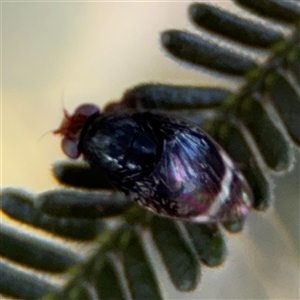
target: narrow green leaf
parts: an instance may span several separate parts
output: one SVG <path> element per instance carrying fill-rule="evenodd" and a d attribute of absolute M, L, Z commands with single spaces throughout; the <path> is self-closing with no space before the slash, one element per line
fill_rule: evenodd
<path fill-rule="evenodd" d="M 92 168 L 85 163 L 76 163 L 72 162 L 65 160 L 67 161 L 56 162 L 53 166 L 53 173 L 55 178 L 61 183 L 68 186 L 77 187 L 89 188 L 94 189 L 112 189 L 113 187 L 110 182 L 107 178 L 105 174 L 100 169 Z"/>
<path fill-rule="evenodd" d="M 38 213 L 36 209 L 34 209 L 34 197 L 32 194 L 26 193 L 20 190 L 14 189 L 7 189 L 1 191 L 1 209 L 6 213 L 13 218 L 24 221 L 29 223 L 33 223 L 36 218 Z"/>
<path fill-rule="evenodd" d="M 256 163 L 254 163 L 246 168 L 245 167 L 244 173 L 252 189 L 252 190 L 254 197 L 254 208 L 261 211 L 265 210 L 270 206 L 272 197 L 270 189 L 270 185 L 268 181 L 259 168 Z"/>
<path fill-rule="evenodd" d="M 25 234 L 17 233 L 12 230 L 7 230 L 6 233 L 4 227 L 0 232 L 0 254 L 10 259 L 29 266 L 33 268 L 39 269 L 50 272 L 62 272 L 79 261 L 79 258 L 77 258 L 70 252 L 44 240 L 39 240 L 36 238 Z"/>
<path fill-rule="evenodd" d="M 1 207 L 4 212 L 11 217 L 17 220 L 54 233 L 71 238 L 85 240 L 90 240 L 96 237 L 104 228 L 104 223 L 99 220 L 73 219 L 58 218 L 52 217 L 41 212 L 34 203 L 34 196 L 19 190 L 11 190 L 7 189 L 7 190 L 2 191 L 1 200 Z"/>
<path fill-rule="evenodd" d="M 273 44 L 282 38 L 281 34 L 273 30 L 239 17 L 219 8 L 203 3 L 195 3 L 190 6 L 190 15 L 192 20 L 199 26 L 229 38 L 248 45 L 259 47 L 264 47 L 269 48 Z"/>
<path fill-rule="evenodd" d="M 59 300 L 69 299 L 76 300 L 92 300 L 94 299 L 93 295 L 94 294 L 89 292 L 88 287 L 90 287 L 90 283 L 86 283 L 85 285 L 83 284 L 78 284 L 74 286 L 64 295 L 61 296 L 63 297 L 57 296 L 56 296 L 52 299 Z M 47 298 L 44 300 L 48 300 Z"/>
<path fill-rule="evenodd" d="M 37 202 L 40 210 L 43 212 L 56 217 L 79 218 L 84 218 L 88 219 L 109 217 L 121 214 L 123 211 L 131 205 L 122 193 L 113 191 L 101 191 L 97 192 L 61 189 L 52 190 L 42 193 L 37 196 Z"/>
<path fill-rule="evenodd" d="M 292 73 L 294 76 L 299 85 L 300 85 L 300 49 L 298 48 L 297 50 L 295 49 L 292 50 L 291 56 L 292 56 L 290 60 L 289 61 L 289 68 Z"/>
<path fill-rule="evenodd" d="M 151 227 L 152 235 L 168 271 L 174 285 L 181 291 L 187 291 L 195 288 L 200 278 L 200 266 L 197 258 L 189 245 L 186 241 L 175 222 L 171 220 L 154 216 L 151 222 Z"/>
<path fill-rule="evenodd" d="M 158 108 L 148 109 L 151 110 L 158 110 L 158 113 L 166 114 L 171 117 L 182 119 L 185 119 L 196 124 L 200 126 L 202 126 L 205 121 L 206 121 L 208 114 L 209 113 L 207 112 L 212 113 L 211 109 L 209 110 L 204 107 L 205 103 L 203 101 L 203 106 L 198 108 L 199 109 L 189 109 L 191 108 L 185 109 L 179 109 L 179 108 L 175 110 L 172 109 L 170 110 L 157 107 Z M 132 108 L 128 108 L 128 105 L 124 102 L 111 102 L 104 108 L 106 112 L 113 113 L 111 112 L 126 111 L 127 113 L 131 113 L 136 112 L 136 110 Z M 137 111 L 139 111 L 139 108 L 143 110 L 142 105 L 143 101 L 141 101 L 141 106 L 138 105 Z M 172 99 L 170 97 L 170 101 L 169 106 L 173 106 L 172 102 L 171 104 Z M 175 104 L 176 108 L 178 104 Z M 160 96 L 158 93 L 158 97 Z M 184 101 L 184 99 L 180 100 Z M 134 103 L 131 104 L 134 105 Z"/>
<path fill-rule="evenodd" d="M 126 92 L 121 101 L 124 106 L 136 109 L 157 109 L 161 110 L 164 109 L 168 110 L 197 109 L 219 106 L 229 93 L 228 90 L 216 88 L 208 88 L 168 85 L 140 85 Z"/>
<path fill-rule="evenodd" d="M 56 289 L 56 287 L 35 275 L 25 272 L 3 261 L 0 261 L 0 272 L 1 270 L 0 279 L 0 293 L 4 294 L 11 297 L 15 297 L 21 299 L 31 299 L 29 300 L 37 299 L 50 292 Z"/>
<path fill-rule="evenodd" d="M 290 165 L 292 158 L 293 153 L 287 141 L 277 127 L 273 123 L 265 110 L 260 102 L 257 101 L 252 98 L 248 99 L 244 99 L 241 108 L 240 117 L 250 131 L 265 161 L 269 167 L 277 171 L 287 170 Z"/>
<path fill-rule="evenodd" d="M 243 230 L 244 226 L 246 220 L 237 220 L 239 221 L 227 222 L 223 222 L 222 224 L 224 228 L 228 231 L 232 233 L 237 233 Z"/>
<path fill-rule="evenodd" d="M 219 229 L 217 225 L 211 224 L 206 224 L 186 223 L 186 227 L 190 235 L 191 235 L 192 241 L 199 256 L 202 261 L 207 265 L 211 267 L 217 266 L 221 264 L 224 260 L 226 255 L 226 244 L 222 234 Z"/>
<path fill-rule="evenodd" d="M 154 274 L 151 267 L 150 262 L 147 257 L 141 244 L 141 242 L 136 233 L 132 232 L 127 234 L 131 235 L 130 236 L 128 244 L 123 253 L 125 271 L 127 280 L 128 280 L 133 299 L 156 300 L 163 299 L 162 295 L 159 288 Z"/>
<path fill-rule="evenodd" d="M 289 23 L 294 23 L 299 21 L 300 13 L 300 7 L 293 1 L 289 1 L 267 0 L 262 1 L 244 0 L 233 0 L 238 4 L 264 17 L 268 17 L 279 21 L 283 21 Z"/>
<path fill-rule="evenodd" d="M 282 75 L 274 74 L 269 76 L 268 80 L 266 82 L 266 93 L 268 93 L 285 125 L 286 125 L 287 130 L 296 144 L 300 145 L 300 100 L 299 96 L 294 89 L 286 79 Z"/>
<path fill-rule="evenodd" d="M 102 257 L 95 261 L 95 265 L 92 272 L 91 271 L 90 277 L 94 283 L 97 293 L 101 299 L 105 300 L 126 299 L 126 298 L 122 289 L 119 277 L 120 277 L 111 259 L 107 257 L 104 258 Z"/>
<path fill-rule="evenodd" d="M 208 41 L 204 40 L 200 37 L 186 32 L 175 30 L 164 31 L 161 40 L 163 45 L 169 53 L 182 60 L 195 65 L 206 67 L 213 70 L 227 74 L 240 76 L 244 75 L 257 66 L 255 62 L 245 57 L 234 53 Z"/>
<path fill-rule="evenodd" d="M 117 254 L 111 254 L 110 250 L 118 249 L 119 243 L 119 231 L 108 230 L 100 235 L 97 240 L 99 247 L 84 263 L 76 265 L 75 267 L 69 270 L 68 274 L 71 278 L 64 287 L 56 293 L 49 294 L 49 300 L 72 299 L 80 300 L 83 299 L 110 299 L 126 299 L 118 268 L 113 260 L 117 257 Z M 48 296 L 44 300 L 48 300 Z"/>

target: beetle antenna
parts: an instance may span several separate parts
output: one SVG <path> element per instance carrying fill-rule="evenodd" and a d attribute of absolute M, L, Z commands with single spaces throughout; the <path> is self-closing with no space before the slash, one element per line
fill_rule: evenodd
<path fill-rule="evenodd" d="M 69 117 L 69 114 L 66 108 L 64 98 L 65 100 L 65 86 L 64 86 L 61 92 L 61 96 L 60 98 L 63 109 L 64 117 L 67 118 Z"/>
<path fill-rule="evenodd" d="M 44 137 L 50 133 L 53 133 L 53 130 L 49 130 L 47 131 L 40 136 L 37 141 L 38 144 Z"/>

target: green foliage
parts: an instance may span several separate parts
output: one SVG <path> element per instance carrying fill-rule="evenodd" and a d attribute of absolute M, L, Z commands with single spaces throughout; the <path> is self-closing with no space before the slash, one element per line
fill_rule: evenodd
<path fill-rule="evenodd" d="M 145 245 L 151 239 L 159 253 L 174 286 L 181 291 L 189 291 L 199 284 L 202 264 L 213 267 L 222 264 L 226 255 L 226 245 L 219 225 L 188 224 L 160 218 L 127 201 L 121 194 L 112 190 L 101 170 L 95 171 L 85 165 L 61 162 L 54 165 L 53 174 L 66 188 L 33 195 L 14 189 L 2 190 L 1 207 L 3 212 L 18 222 L 52 234 L 51 239 L 37 238 L 25 229 L 2 225 L 0 236 L 0 254 L 5 259 L 1 262 L 0 291 L 2 295 L 27 299 L 77 299 L 164 299 L 158 276 Z M 286 172 L 293 162 L 292 143 L 300 146 L 300 110 L 299 91 L 300 87 L 299 6 L 287 1 L 259 1 L 235 0 L 240 5 L 267 20 L 274 19 L 290 26 L 290 34 L 286 36 L 275 30 L 259 25 L 206 4 L 193 4 L 190 8 L 190 18 L 198 28 L 237 45 L 249 46 L 249 53 L 256 48 L 269 54 L 263 64 L 249 56 L 237 53 L 231 43 L 227 48 L 193 34 L 176 30 L 168 30 L 162 34 L 162 45 L 174 57 L 199 68 L 208 68 L 216 74 L 230 75 L 233 80 L 242 78 L 246 81 L 239 90 L 232 92 L 225 89 L 196 86 L 141 85 L 128 91 L 117 105 L 130 110 L 146 109 L 154 111 L 159 110 L 174 115 L 181 115 L 203 126 L 230 154 L 240 166 L 251 185 L 255 197 L 254 210 L 265 210 L 271 204 L 271 193 L 268 170 Z M 88 254 L 76 253 L 60 240 L 74 242 L 89 248 Z M 223 224 L 226 229 L 232 232 L 241 231 L 243 224 Z M 116 104 L 109 104 L 106 109 L 111 110 Z M 213 113 L 207 116 L 207 109 Z M 69 185 L 78 189 L 68 189 Z M 62 283 L 56 278 L 63 278 Z"/>

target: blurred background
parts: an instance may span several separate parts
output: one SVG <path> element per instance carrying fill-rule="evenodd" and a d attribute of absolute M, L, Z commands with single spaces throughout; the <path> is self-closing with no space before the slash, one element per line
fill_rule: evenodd
<path fill-rule="evenodd" d="M 159 35 L 163 30 L 174 28 L 195 31 L 187 17 L 188 2 L 16 2 L 2 2 L 2 50 L 1 183 L 2 187 L 13 186 L 36 192 L 58 187 L 51 174 L 51 165 L 54 161 L 65 158 L 61 150 L 59 137 L 52 135 L 51 131 L 59 126 L 63 116 L 63 106 L 71 112 L 80 104 L 87 102 L 96 103 L 102 107 L 107 102 L 120 99 L 125 90 L 142 83 L 196 84 L 234 88 L 238 86 L 236 82 L 225 78 L 214 79 L 210 73 L 183 66 L 170 59 L 160 46 Z M 202 268 L 202 282 L 196 292 L 182 294 L 173 291 L 167 278 L 163 279 L 167 299 L 299 299 L 299 164 L 284 178 L 274 178 L 275 195 L 273 208 L 264 213 L 251 213 L 246 229 L 242 233 L 228 236 L 228 258 L 223 267 L 216 269 Z M 230 1 L 218 1 L 217 5 L 222 6 L 230 10 L 237 10 Z"/>

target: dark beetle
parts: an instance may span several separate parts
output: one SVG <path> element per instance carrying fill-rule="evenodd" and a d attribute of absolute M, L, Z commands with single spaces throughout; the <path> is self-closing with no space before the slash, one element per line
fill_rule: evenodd
<path fill-rule="evenodd" d="M 163 115 L 147 112 L 127 114 L 123 113 L 101 113 L 95 105 L 85 104 L 78 107 L 72 116 L 65 111 L 65 117 L 59 129 L 53 132 L 63 135 L 62 148 L 67 157 L 75 159 L 82 154 L 90 164 L 103 168 L 112 184 L 126 195 L 129 200 L 137 202 L 143 206 L 163 216 L 198 222 L 240 221 L 244 219 L 248 213 L 252 203 L 252 193 L 244 177 L 231 159 L 222 148 L 195 124 Z"/>

